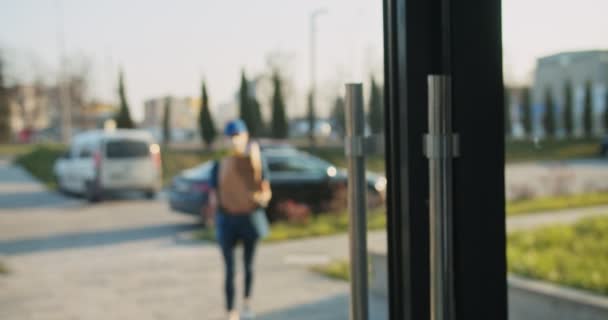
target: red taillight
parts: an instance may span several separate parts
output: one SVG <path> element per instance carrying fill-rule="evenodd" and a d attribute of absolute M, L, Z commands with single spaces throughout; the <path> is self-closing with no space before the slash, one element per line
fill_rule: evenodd
<path fill-rule="evenodd" d="M 98 151 L 96 151 L 93 155 L 94 165 L 96 169 L 100 169 L 101 167 L 101 153 Z"/>
<path fill-rule="evenodd" d="M 155 165 L 158 170 L 161 170 L 162 168 L 162 160 L 161 156 L 160 149 L 159 145 L 155 144 L 151 144 L 153 145 L 150 145 L 150 154 Z"/>
<path fill-rule="evenodd" d="M 153 159 L 153 160 L 155 164 L 158 169 L 161 169 L 162 165 L 162 160 L 160 154 L 161 153 L 157 153 L 152 155 Z"/>

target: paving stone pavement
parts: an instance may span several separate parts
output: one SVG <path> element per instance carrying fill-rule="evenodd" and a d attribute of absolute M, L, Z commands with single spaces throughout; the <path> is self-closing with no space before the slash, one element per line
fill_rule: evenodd
<path fill-rule="evenodd" d="M 158 238 L 120 241 L 98 245 L 88 239 L 87 245 L 80 245 L 78 235 L 73 238 L 75 242 L 65 246 L 46 245 L 39 251 L 25 246 L 23 252 L 15 250 L 3 257 L 12 273 L 0 278 L 0 319 L 223 319 L 222 273 L 221 258 L 216 246 L 188 240 L 188 232 L 176 228 L 172 233 L 158 234 Z M 261 319 L 347 319 L 347 284 L 324 278 L 307 270 L 309 265 L 344 257 L 346 253 L 346 237 L 334 237 L 262 246 L 257 257 L 257 271 L 254 302 Z M 10 243 L 21 242 L 2 238 L 0 245 L 5 255 Z M 376 319 L 380 319 L 384 311 L 379 305 Z M 86 234 L 95 234 L 99 231 L 93 231 Z"/>
<path fill-rule="evenodd" d="M 47 191 L 20 169 L 2 161 L 0 165 L 0 261 L 9 267 L 9 275 L 0 275 L 0 320 L 55 319 L 59 320 L 74 319 L 224 319 L 222 285 L 223 274 L 220 253 L 214 245 L 190 240 L 190 235 L 197 227 L 195 218 L 171 213 L 162 200 L 148 201 L 130 198 L 114 200 L 95 205 Z M 254 304 L 259 319 L 319 319 L 323 320 L 348 319 L 348 284 L 324 278 L 308 270 L 309 266 L 348 256 L 347 237 L 342 235 L 321 238 L 261 245 L 256 260 L 256 276 Z M 581 216 L 605 214 L 605 207 L 588 210 L 541 214 L 533 218 L 519 217 L 508 220 L 509 231 L 555 222 L 573 222 Z M 371 298 L 371 319 L 387 319 L 386 302 Z M 369 248 L 385 246 L 385 234 L 381 232 L 369 233 Z"/>
<path fill-rule="evenodd" d="M 148 201 L 136 199 L 122 199 L 89 205 L 78 199 L 69 198 L 46 191 L 19 169 L 5 163 L 0 165 L 0 196 L 5 202 L 0 201 L 0 261 L 8 267 L 9 274 L 0 276 L 0 320 L 61 319 L 224 319 L 223 276 L 221 256 L 215 244 L 191 241 L 191 235 L 198 227 L 195 218 L 171 213 L 162 200 Z M 348 256 L 346 236 L 261 245 L 256 258 L 256 276 L 253 302 L 259 319 L 348 319 L 348 285 L 343 282 L 327 279 L 308 270 L 311 265 Z M 372 299 L 372 319 L 386 319 L 385 302 Z M 30 204 L 38 197 L 30 193 L 35 189 L 41 199 L 53 199 L 51 204 L 36 205 Z M 10 202 L 11 196 L 20 196 L 28 201 Z M 376 234 L 380 240 L 384 235 Z"/>

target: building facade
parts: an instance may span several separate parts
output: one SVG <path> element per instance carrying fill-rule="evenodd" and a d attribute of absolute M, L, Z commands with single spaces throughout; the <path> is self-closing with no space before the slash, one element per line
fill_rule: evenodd
<path fill-rule="evenodd" d="M 586 85 L 590 87 L 593 115 L 593 130 L 597 135 L 607 131 L 606 126 L 602 120 L 606 107 L 608 80 L 608 50 L 565 52 L 538 59 L 532 90 L 532 104 L 535 123 L 534 130 L 539 136 L 544 134 L 541 122 L 545 112 L 546 96 L 550 94 L 555 108 L 557 133 L 563 136 L 563 122 L 564 116 L 563 112 L 566 98 L 566 88 L 571 87 L 571 104 L 573 108 L 574 130 L 575 136 L 582 136 L 582 111 L 585 98 Z"/>
<path fill-rule="evenodd" d="M 144 102 L 144 118 L 142 123 L 142 127 L 150 131 L 159 142 L 163 139 L 162 134 L 163 123 L 165 108 L 168 98 L 170 113 L 171 141 L 187 141 L 195 139 L 198 128 L 197 124 L 200 105 L 199 99 L 188 97 L 178 98 L 180 97 L 164 97 L 149 99 Z"/>
<path fill-rule="evenodd" d="M 196 99 L 189 97 L 182 98 L 174 97 L 168 97 L 169 101 L 171 127 L 181 129 L 196 129 L 197 123 L 199 103 Z M 142 125 L 147 128 L 161 128 L 164 116 L 164 111 L 167 97 L 157 98 L 149 99 L 144 102 L 144 117 Z"/>

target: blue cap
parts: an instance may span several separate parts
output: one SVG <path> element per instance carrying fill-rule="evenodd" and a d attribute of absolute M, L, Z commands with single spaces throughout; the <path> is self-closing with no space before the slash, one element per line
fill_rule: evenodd
<path fill-rule="evenodd" d="M 240 119 L 236 119 L 236 120 L 229 121 L 226 125 L 224 129 L 224 134 L 227 136 L 231 136 L 243 133 L 247 133 L 248 131 L 246 124 Z"/>

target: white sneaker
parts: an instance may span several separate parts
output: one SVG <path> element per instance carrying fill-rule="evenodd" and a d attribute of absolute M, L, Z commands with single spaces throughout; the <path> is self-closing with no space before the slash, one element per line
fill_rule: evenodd
<path fill-rule="evenodd" d="M 241 319 L 239 315 L 238 311 L 233 311 L 229 312 L 228 316 L 228 320 L 239 320 Z"/>

